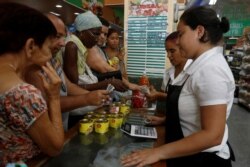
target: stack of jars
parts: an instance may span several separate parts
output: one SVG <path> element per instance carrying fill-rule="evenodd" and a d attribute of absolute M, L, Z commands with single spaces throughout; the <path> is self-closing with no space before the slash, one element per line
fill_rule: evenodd
<path fill-rule="evenodd" d="M 95 112 L 90 112 L 80 121 L 79 132 L 87 135 L 94 131 L 97 133 L 103 134 L 109 131 L 109 127 L 116 129 L 120 128 L 123 122 L 124 116 L 128 114 L 130 109 L 130 107 L 124 104 L 116 103 L 112 103 L 109 108 L 109 112 L 103 111 L 98 112 L 94 113 Z"/>

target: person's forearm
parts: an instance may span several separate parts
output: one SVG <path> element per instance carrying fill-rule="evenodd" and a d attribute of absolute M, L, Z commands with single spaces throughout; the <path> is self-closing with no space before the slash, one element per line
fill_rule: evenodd
<path fill-rule="evenodd" d="M 72 87 L 71 85 L 69 90 L 68 88 L 68 95 L 82 95 L 88 93 L 89 91 L 80 87 L 80 86 L 73 84 Z"/>
<path fill-rule="evenodd" d="M 157 92 L 157 100 L 164 101 L 166 99 L 167 95 L 166 93 L 161 92 Z"/>
<path fill-rule="evenodd" d="M 167 159 L 174 158 L 178 157 L 191 155 L 202 151 L 211 147 L 215 146 L 212 141 L 214 140 L 213 136 L 203 131 L 196 133 L 182 139 L 175 142 L 172 142 L 168 144 L 166 144 L 155 149 L 159 150 L 157 151 L 161 157 L 160 159 L 163 160 Z M 205 139 L 207 140 L 202 140 Z"/>
<path fill-rule="evenodd" d="M 122 80 L 125 85 L 131 90 L 140 90 L 140 86 L 136 84 L 129 82 L 129 80 L 128 80 L 123 77 L 122 76 Z"/>
<path fill-rule="evenodd" d="M 85 84 L 79 85 L 80 87 L 89 91 L 101 89 L 106 89 L 108 84 L 111 83 L 109 80 L 105 80 L 97 83 L 91 84 Z"/>
<path fill-rule="evenodd" d="M 84 89 L 77 85 L 71 82 L 66 78 L 65 77 L 67 87 L 68 95 L 80 95 L 88 93 L 89 91 Z"/>
<path fill-rule="evenodd" d="M 110 72 L 112 71 L 116 71 L 116 69 L 110 66 L 103 58 L 100 54 L 100 52 L 98 50 L 97 46 L 94 47 L 90 49 L 88 49 L 88 55 L 86 61 L 86 62 L 89 66 L 92 69 L 100 73 Z M 99 63 L 96 63 L 97 62 Z"/>
<path fill-rule="evenodd" d="M 56 137 L 60 138 L 58 139 L 63 139 L 64 137 L 64 131 L 62 123 L 61 109 L 60 102 L 60 98 L 59 96 L 57 97 L 49 97 L 48 99 L 49 101 L 48 106 L 48 110 L 49 112 L 48 113 L 51 123 L 55 129 L 56 133 L 57 131 L 57 135 Z"/>
<path fill-rule="evenodd" d="M 164 145 L 161 150 L 158 154 L 162 155 L 162 159 L 166 159 L 190 155 L 207 149 L 222 144 L 223 138 L 225 133 L 226 115 L 226 104 L 221 104 L 219 105 L 215 105 L 201 106 L 199 111 L 200 115 L 200 120 L 201 128 L 198 132 L 191 134 L 180 140 Z"/>
<path fill-rule="evenodd" d="M 96 65 L 92 67 L 95 71 L 102 73 L 110 72 L 115 71 L 116 71 L 116 69 L 108 65 Z"/>
<path fill-rule="evenodd" d="M 75 109 L 86 106 L 90 105 L 90 103 L 88 99 L 87 94 L 86 95 L 82 95 L 70 96 L 61 96 L 60 100 L 61 102 L 61 111 L 64 112 L 68 112 L 74 109 Z"/>

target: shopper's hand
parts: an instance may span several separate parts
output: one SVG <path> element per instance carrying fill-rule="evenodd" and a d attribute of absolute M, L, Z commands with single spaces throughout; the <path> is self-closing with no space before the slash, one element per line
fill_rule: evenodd
<path fill-rule="evenodd" d="M 158 90 L 157 92 L 153 85 L 151 85 L 149 89 L 149 92 L 151 93 L 147 93 L 146 96 L 148 101 L 152 102 L 157 100 L 158 98 Z"/>
<path fill-rule="evenodd" d="M 104 104 L 108 99 L 109 101 L 110 96 L 109 98 L 109 92 L 106 90 L 94 90 L 96 91 L 91 91 L 85 95 L 87 95 L 86 99 L 87 98 L 89 105 L 99 106 Z"/>
<path fill-rule="evenodd" d="M 160 156 L 158 150 L 157 152 L 157 148 L 152 148 L 154 149 L 150 149 L 138 150 L 134 151 L 131 153 L 122 157 L 121 160 L 121 165 L 124 167 L 132 167 L 130 166 L 137 167 L 144 167 L 144 166 L 152 164 L 156 162 L 160 161 Z"/>
<path fill-rule="evenodd" d="M 45 73 L 42 73 L 39 75 L 42 80 L 43 85 L 45 90 L 45 92 L 48 98 L 60 98 L 60 87 L 62 82 L 60 78 L 54 69 L 51 65 L 51 64 L 47 62 L 46 65 L 42 66 L 43 72 Z"/>
<path fill-rule="evenodd" d="M 118 79 L 112 78 L 113 79 L 109 79 L 109 83 L 113 85 L 115 88 L 115 90 L 122 92 L 124 92 L 128 90 L 128 88 L 123 82 L 123 81 Z"/>
<path fill-rule="evenodd" d="M 119 64 L 113 64 L 112 66 L 115 70 L 119 70 Z"/>

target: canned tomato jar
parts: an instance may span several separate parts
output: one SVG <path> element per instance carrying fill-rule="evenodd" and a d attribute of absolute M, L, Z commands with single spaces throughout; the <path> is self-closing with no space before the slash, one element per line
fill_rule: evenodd
<path fill-rule="evenodd" d="M 85 119 L 83 119 L 80 121 L 79 130 L 80 133 L 87 135 L 93 131 L 93 120 L 84 118 Z"/>
<path fill-rule="evenodd" d="M 127 104 L 122 104 L 120 107 L 120 112 L 124 114 L 125 115 L 127 115 L 130 111 L 130 106 L 126 105 Z"/>
<path fill-rule="evenodd" d="M 103 118 L 100 118 L 96 120 L 94 124 L 95 128 L 95 132 L 97 133 L 101 133 L 102 134 L 107 132 L 109 127 L 109 121 L 107 119 Z"/>
<path fill-rule="evenodd" d="M 100 119 L 106 119 L 107 117 L 107 115 L 100 114 L 96 114 L 96 118 L 97 120 Z"/>
<path fill-rule="evenodd" d="M 111 114 L 109 120 L 109 126 L 116 129 L 121 127 L 123 120 L 123 115 L 121 114 Z"/>
<path fill-rule="evenodd" d="M 114 104 L 111 104 L 109 109 L 109 113 L 118 113 L 119 111 L 119 106 L 113 103 Z"/>
<path fill-rule="evenodd" d="M 107 115 L 107 112 L 105 111 L 99 111 L 98 114 L 103 115 Z"/>
<path fill-rule="evenodd" d="M 86 119 L 87 119 L 95 121 L 96 117 L 94 116 L 96 115 L 88 114 L 83 117 Z"/>
<path fill-rule="evenodd" d="M 93 115 L 94 113 L 94 111 L 90 111 L 86 113 L 89 115 Z"/>

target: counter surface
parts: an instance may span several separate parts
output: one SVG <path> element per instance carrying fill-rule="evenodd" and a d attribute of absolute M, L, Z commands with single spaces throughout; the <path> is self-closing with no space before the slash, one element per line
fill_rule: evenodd
<path fill-rule="evenodd" d="M 158 135 L 158 139 L 146 139 L 144 138 L 132 137 L 124 133 L 119 129 L 109 128 L 108 132 L 104 134 L 100 134 L 93 132 L 88 135 L 78 133 L 78 125 L 68 131 L 65 135 L 65 145 L 63 149 L 61 154 L 55 157 L 51 158 L 44 155 L 41 155 L 33 159 L 26 164 L 30 167 L 38 167 L 36 166 L 51 167 L 59 166 L 62 167 L 100 167 L 120 167 L 120 157 L 132 151 L 137 149 L 150 148 L 156 146 L 162 145 L 164 142 L 165 133 L 163 125 L 156 127 Z M 166 167 L 165 160 L 152 165 L 154 167 Z"/>

